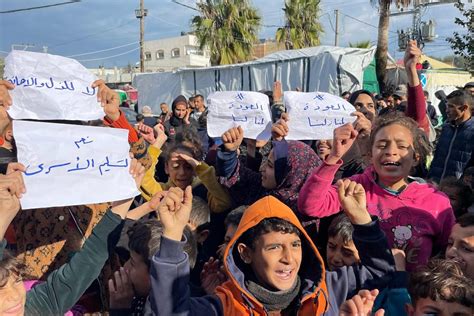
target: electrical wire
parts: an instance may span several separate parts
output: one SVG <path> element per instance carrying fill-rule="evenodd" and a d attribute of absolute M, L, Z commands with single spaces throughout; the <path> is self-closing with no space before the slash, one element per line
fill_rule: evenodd
<path fill-rule="evenodd" d="M 359 22 L 368 26 L 370 26 L 377 29 L 380 27 L 374 25 L 361 20 L 346 14 L 341 12 L 341 14 L 351 19 Z M 388 32 L 390 33 L 397 34 L 397 32 L 391 31 Z"/>
<path fill-rule="evenodd" d="M 106 49 L 102 50 L 95 51 L 86 53 L 78 54 L 67 56 L 68 58 L 81 56 L 93 54 L 109 51 L 124 47 L 132 45 L 139 43 L 139 41 L 136 41 L 134 42 L 119 46 Z"/>
<path fill-rule="evenodd" d="M 45 5 L 33 7 L 17 9 L 10 10 L 4 11 L 0 11 L 0 14 L 13 13 L 23 11 L 27 11 L 32 10 L 45 8 L 59 6 L 63 5 L 76 3 L 82 1 L 80 0 L 70 0 L 72 1 L 58 3 L 54 4 Z"/>
<path fill-rule="evenodd" d="M 92 61 L 103 60 L 112 58 L 128 54 L 132 52 L 140 49 L 140 47 L 138 47 L 131 50 L 127 51 L 126 52 L 114 55 L 100 58 L 89 59 L 81 60 L 77 60 L 80 62 L 87 62 Z"/>

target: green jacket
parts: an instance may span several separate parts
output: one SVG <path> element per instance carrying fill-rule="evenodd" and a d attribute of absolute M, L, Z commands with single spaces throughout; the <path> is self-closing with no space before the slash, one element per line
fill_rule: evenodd
<path fill-rule="evenodd" d="M 25 308 L 25 315 L 64 315 L 79 299 L 85 291 L 98 276 L 102 268 L 109 256 L 108 249 L 109 234 L 122 223 L 121 218 L 109 209 L 105 215 L 93 230 L 91 234 L 84 244 L 83 248 L 72 257 L 68 263 L 50 273 L 45 283 L 38 284 L 27 293 Z M 5 239 L 0 245 L 0 261 L 2 258 L 3 251 L 6 245 Z"/>

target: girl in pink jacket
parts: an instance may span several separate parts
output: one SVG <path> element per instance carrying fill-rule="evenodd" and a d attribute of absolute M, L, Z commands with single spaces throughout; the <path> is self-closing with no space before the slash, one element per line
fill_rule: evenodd
<path fill-rule="evenodd" d="M 368 212 L 380 218 L 382 227 L 392 248 L 398 248 L 406 251 L 407 271 L 411 271 L 418 266 L 426 264 L 431 256 L 446 247 L 451 228 L 454 224 L 455 218 L 448 198 L 430 184 L 417 182 L 409 177 L 410 172 L 418 163 L 421 157 L 429 152 L 423 145 L 417 123 L 403 114 L 393 113 L 379 118 L 370 135 L 371 164 L 362 174 L 354 175 L 350 179 L 362 185 L 366 191 Z M 331 152 L 323 164 L 314 171 L 301 189 L 298 200 L 298 208 L 301 213 L 315 217 L 324 217 L 340 212 L 337 188 L 331 185 L 335 174 L 342 163 L 341 157 L 349 150 L 358 134 L 351 124 L 347 124 L 334 130 L 334 144 Z"/>

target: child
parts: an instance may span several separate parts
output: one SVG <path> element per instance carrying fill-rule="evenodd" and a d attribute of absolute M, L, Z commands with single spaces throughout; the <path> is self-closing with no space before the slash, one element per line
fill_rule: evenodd
<path fill-rule="evenodd" d="M 446 316 L 450 315 L 467 316 L 474 314 L 474 288 L 472 285 L 472 279 L 467 278 L 455 262 L 448 260 L 431 260 L 425 268 L 413 273 L 410 278 L 410 283 L 408 289 L 412 302 L 407 307 L 408 316 L 435 315 Z"/>
<path fill-rule="evenodd" d="M 231 211 L 226 217 L 224 223 L 225 227 L 225 231 L 224 242 L 219 246 L 218 250 L 218 254 L 221 258 L 224 254 L 224 252 L 227 245 L 233 237 L 236 231 L 242 217 L 245 211 L 248 207 L 248 205 L 242 205 Z"/>
<path fill-rule="evenodd" d="M 453 259 L 457 261 L 467 277 L 474 280 L 474 214 L 468 213 L 458 218 L 456 223 L 453 228 L 448 240 L 448 245 L 446 251 L 446 258 Z"/>
<path fill-rule="evenodd" d="M 418 133 L 422 132 L 413 120 L 399 113 L 389 113 L 377 121 L 370 137 L 371 152 L 370 153 L 372 165 L 360 175 L 354 175 L 351 180 L 361 184 L 367 192 L 368 212 L 381 218 L 381 227 L 387 236 L 391 248 L 398 248 L 405 251 L 407 260 L 407 271 L 412 271 L 415 267 L 425 264 L 432 255 L 446 247 L 448 238 L 455 219 L 448 198 L 431 185 L 411 182 L 408 177 L 413 167 L 417 165 L 420 156 L 425 155 L 421 151 L 423 147 L 418 142 Z M 334 130 L 334 143 L 331 153 L 320 167 L 314 171 L 302 188 L 298 202 L 299 211 L 306 215 L 318 217 L 325 217 L 339 212 L 340 206 L 335 187 L 331 186 L 334 176 L 342 162 L 340 158 L 348 151 L 357 136 L 357 132 L 349 123 Z"/>
<path fill-rule="evenodd" d="M 224 257 L 225 270 L 229 277 L 228 281 L 216 289 L 215 294 L 199 298 L 191 298 L 187 289 L 188 269 L 188 258 L 182 251 L 182 232 L 189 218 L 192 197 L 190 186 L 184 192 L 178 188 L 171 188 L 159 206 L 158 211 L 164 227 L 160 250 L 153 258 L 151 273 L 152 277 L 152 292 L 150 296 L 152 311 L 159 315 L 175 315 L 179 314 L 196 315 L 261 315 L 276 314 L 321 315 L 327 311 L 329 315 L 334 314 L 339 306 L 347 297 L 355 294 L 358 286 L 366 286 L 369 280 L 383 278 L 394 271 L 393 261 L 384 236 L 378 227 L 377 221 L 373 221 L 366 210 L 364 190 L 361 185 L 346 180 L 338 182 L 341 204 L 354 225 L 354 240 L 361 254 L 362 264 L 342 268 L 335 272 L 325 272 L 324 264 L 316 248 L 291 209 L 273 196 L 264 197 L 248 208 L 244 214 L 234 236 L 227 246 Z"/>
<path fill-rule="evenodd" d="M 114 279 L 109 279 L 110 315 L 148 314 L 150 309 L 145 302 L 151 290 L 150 275 L 150 267 L 152 255 L 160 249 L 161 238 L 163 231 L 163 226 L 160 221 L 154 219 L 141 222 L 136 222 L 127 232 L 129 239 L 128 245 L 130 252 L 130 258 L 125 264 L 123 268 L 115 272 Z M 183 249 L 188 255 L 191 269 L 194 265 L 197 254 L 196 242 L 194 236 L 189 227 L 186 227 L 184 231 L 187 241 Z"/>
<path fill-rule="evenodd" d="M 327 265 L 329 271 L 333 271 L 343 266 L 350 266 L 356 263 L 360 262 L 358 251 L 353 242 L 352 236 L 354 229 L 350 220 L 345 214 L 341 214 L 333 219 L 328 229 L 328 241 L 326 249 Z"/>
<path fill-rule="evenodd" d="M 221 178 L 220 182 L 228 188 L 231 195 L 237 205 L 247 205 L 253 203 L 263 196 L 270 195 L 274 196 L 291 208 L 296 212 L 296 205 L 298 194 L 306 178 L 314 168 L 318 166 L 321 160 L 309 146 L 299 141 L 286 141 L 281 138 L 286 132 L 280 130 L 288 127 L 281 118 L 274 126 L 272 130 L 279 129 L 273 136 L 277 135 L 278 140 L 273 142 L 273 147 L 266 161 L 260 169 L 260 173 L 254 171 L 241 164 L 238 158 L 237 150 L 243 141 L 244 131 L 240 126 L 228 130 L 222 136 L 223 144 L 218 151 L 216 167 Z"/>
<path fill-rule="evenodd" d="M 454 211 L 455 217 L 458 218 L 463 214 L 467 213 L 469 206 L 471 205 L 472 191 L 469 186 L 463 183 L 463 181 L 458 179 L 454 177 L 446 177 L 441 181 L 439 186 L 439 190 L 445 193 L 449 197 L 451 205 Z"/>
<path fill-rule="evenodd" d="M 148 128 L 145 126 L 140 126 L 140 130 L 145 140 L 151 144 L 148 148 L 148 152 L 152 162 L 151 167 L 147 170 L 140 189 L 144 198 L 148 200 L 159 191 L 165 191 L 172 187 L 179 187 L 183 189 L 190 185 L 193 187 L 193 194 L 203 199 L 208 203 L 211 212 L 218 213 L 228 210 L 231 205 L 230 197 L 226 190 L 219 184 L 216 177 L 214 168 L 200 160 L 200 150 L 194 146 L 187 143 L 169 144 L 166 154 L 165 161 L 165 171 L 169 176 L 168 182 L 165 183 L 157 182 L 154 177 L 158 159 L 161 153 L 161 148 L 165 143 L 167 138 L 162 129 L 159 125 L 153 129 Z M 156 131 L 157 137 L 153 136 Z"/>
<path fill-rule="evenodd" d="M 22 281 L 22 265 L 5 250 L 6 242 L 3 238 L 7 227 L 16 215 L 20 209 L 19 199 L 25 191 L 24 184 L 20 171 L 16 171 L 8 176 L 0 176 L 0 208 L 2 212 L 0 219 L 0 266 L 0 315 L 62 315 L 72 307 L 99 274 L 109 255 L 108 249 L 115 246 L 111 236 L 113 231 L 119 227 L 132 203 L 133 199 L 113 203 L 102 218 L 84 244 L 81 250 L 71 257 L 70 261 L 57 270 L 52 271 L 45 282 L 35 286 L 27 294 Z M 144 168 L 133 159 L 130 166 L 130 172 L 134 177 L 138 187 L 144 173 Z"/>
<path fill-rule="evenodd" d="M 406 311 L 405 315 L 412 316 L 423 316 L 428 315 L 449 316 L 453 315 L 462 316 L 469 316 L 474 314 L 474 289 L 472 286 L 472 280 L 466 277 L 455 262 L 448 260 L 438 260 L 430 260 L 427 266 L 411 275 L 408 288 L 408 292 L 411 298 L 411 303 L 406 303 Z M 376 298 L 379 293 L 379 290 L 362 290 L 356 295 L 342 304 L 339 313 L 340 316 L 371 316 L 374 311 L 376 316 L 383 316 L 387 311 L 382 309 L 372 310 Z M 387 315 L 404 315 L 400 310 L 395 314 L 388 313 Z"/>

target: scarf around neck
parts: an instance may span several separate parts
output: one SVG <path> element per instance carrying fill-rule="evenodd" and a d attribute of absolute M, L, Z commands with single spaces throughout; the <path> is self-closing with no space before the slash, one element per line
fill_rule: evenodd
<path fill-rule="evenodd" d="M 246 280 L 245 284 L 250 293 L 269 311 L 281 311 L 286 309 L 294 300 L 298 296 L 300 289 L 301 283 L 299 275 L 294 285 L 291 289 L 283 291 L 271 291 L 251 280 Z"/>

